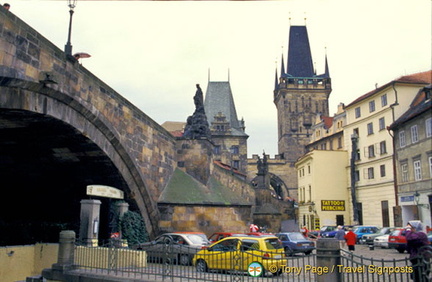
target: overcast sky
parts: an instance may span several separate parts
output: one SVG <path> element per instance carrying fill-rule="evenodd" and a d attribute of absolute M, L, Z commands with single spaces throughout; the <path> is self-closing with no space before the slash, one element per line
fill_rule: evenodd
<path fill-rule="evenodd" d="M 185 121 L 194 111 L 195 84 L 199 83 L 205 93 L 210 69 L 210 81 L 230 81 L 238 116 L 245 119 L 248 138 L 248 155 L 260 154 L 264 151 L 272 156 L 277 154 L 277 114 L 273 99 L 275 69 L 280 75 L 280 63 L 282 52 L 286 61 L 289 30 L 289 25 L 307 25 L 312 54 L 318 74 L 324 73 L 324 60 L 327 53 L 333 89 L 330 99 L 330 114 L 334 114 L 339 103 L 349 103 L 359 96 L 375 88 L 375 84 L 382 85 L 402 75 L 431 70 L 431 0 L 369 0 L 357 1 L 335 0 L 253 1 L 78 1 L 73 17 L 72 38 L 73 52 L 87 52 L 93 57 L 80 60 L 86 68 L 160 124 L 166 121 Z M 39 1 L 9 0 L 11 11 L 63 50 L 66 43 L 69 19 L 67 0 Z"/>

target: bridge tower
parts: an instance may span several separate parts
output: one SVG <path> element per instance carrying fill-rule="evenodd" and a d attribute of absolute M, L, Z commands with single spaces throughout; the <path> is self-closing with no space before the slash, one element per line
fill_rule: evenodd
<path fill-rule="evenodd" d="M 310 129 L 314 120 L 316 115 L 324 115 L 328 116 L 329 111 L 328 106 L 328 100 L 332 89 L 330 76 L 326 54 L 325 61 L 325 72 L 317 76 L 313 63 L 306 26 L 290 26 L 287 66 L 285 71 L 285 63 L 282 55 L 281 69 L 279 78 L 277 71 L 275 75 L 274 102 L 277 108 L 278 128 L 278 151 L 280 158 L 285 160 L 288 165 L 288 182 L 285 183 L 292 189 L 297 188 L 297 179 L 294 165 L 297 159 L 305 153 L 305 147 L 309 142 L 311 133 Z"/>

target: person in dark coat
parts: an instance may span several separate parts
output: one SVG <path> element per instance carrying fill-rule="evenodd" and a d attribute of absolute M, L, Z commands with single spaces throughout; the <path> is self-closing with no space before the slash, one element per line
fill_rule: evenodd
<path fill-rule="evenodd" d="M 413 269 L 412 278 L 415 282 L 427 281 L 422 278 L 422 260 L 420 256 L 422 256 L 421 247 L 429 245 L 429 242 L 427 236 L 423 231 L 423 227 L 421 221 L 414 220 L 409 222 L 405 229 L 406 231 L 405 235 L 407 242 L 407 251 L 409 254 L 409 258 L 412 264 Z"/>

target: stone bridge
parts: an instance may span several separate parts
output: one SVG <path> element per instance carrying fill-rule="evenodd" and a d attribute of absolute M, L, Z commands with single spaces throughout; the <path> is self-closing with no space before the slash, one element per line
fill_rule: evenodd
<path fill-rule="evenodd" d="M 161 192 L 175 168 L 175 139 L 158 124 L 89 71 L 12 13 L 0 9 L 0 177 L 3 202 L 0 214 L 11 214 L 7 219 L 32 219 L 50 217 L 54 221 L 61 216 L 56 216 L 60 209 L 67 210 L 61 213 L 62 218 L 74 217 L 79 210 L 79 199 L 88 198 L 85 194 L 85 185 L 96 184 L 112 186 L 123 190 L 129 202 L 141 211 L 150 234 L 157 232 L 158 214 L 156 202 Z"/>

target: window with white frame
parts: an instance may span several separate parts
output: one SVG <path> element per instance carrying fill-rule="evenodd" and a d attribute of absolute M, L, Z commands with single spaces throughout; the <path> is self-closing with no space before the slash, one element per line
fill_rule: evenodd
<path fill-rule="evenodd" d="M 404 182 L 408 182 L 409 177 L 408 179 L 409 174 L 408 173 L 408 165 L 407 163 L 403 163 L 402 165 L 401 163 L 401 180 L 404 184 Z"/>
<path fill-rule="evenodd" d="M 387 105 L 387 94 L 385 94 L 381 96 L 381 106 L 383 107 Z"/>
<path fill-rule="evenodd" d="M 380 131 L 385 129 L 385 118 L 383 117 L 379 119 L 379 129 Z"/>
<path fill-rule="evenodd" d="M 380 175 L 381 177 L 385 177 L 386 175 L 385 165 L 380 165 Z"/>
<path fill-rule="evenodd" d="M 420 160 L 416 160 L 413 162 L 414 172 L 414 177 L 415 181 L 418 181 L 422 179 L 421 170 L 421 164 Z"/>
<path fill-rule="evenodd" d="M 432 177 L 432 157 L 431 155 L 428 159 L 430 173 L 430 177 Z"/>
<path fill-rule="evenodd" d="M 411 139 L 412 143 L 414 143 L 418 142 L 418 130 L 417 125 L 415 125 L 411 127 Z"/>
<path fill-rule="evenodd" d="M 400 131 L 399 134 L 399 143 L 400 147 L 405 147 L 406 145 L 405 131 Z"/>
<path fill-rule="evenodd" d="M 361 109 L 362 108 L 359 107 L 355 108 L 355 116 L 356 118 L 360 118 L 361 116 Z"/>
<path fill-rule="evenodd" d="M 373 130 L 373 123 L 368 123 L 367 126 L 367 131 L 368 135 L 370 135 L 374 133 Z"/>
<path fill-rule="evenodd" d="M 370 147 L 369 145 L 367 150 L 368 154 L 369 159 L 370 158 L 375 157 L 375 154 L 374 145 L 370 145 Z"/>
<path fill-rule="evenodd" d="M 386 145 L 386 141 L 381 141 L 379 145 L 380 145 L 380 152 L 381 156 L 382 154 L 386 154 L 387 152 Z"/>
<path fill-rule="evenodd" d="M 368 179 L 374 179 L 374 169 L 375 168 L 371 167 L 367 169 Z"/>
<path fill-rule="evenodd" d="M 369 102 L 369 110 L 370 112 L 374 112 L 375 110 L 375 101 L 373 100 Z"/>
<path fill-rule="evenodd" d="M 428 118 L 427 120 L 426 118 L 425 125 L 426 137 L 432 137 L 432 118 Z"/>

